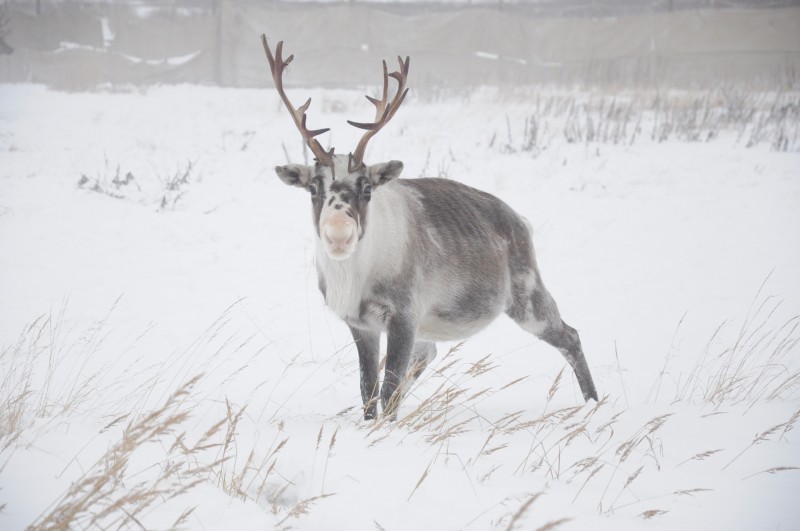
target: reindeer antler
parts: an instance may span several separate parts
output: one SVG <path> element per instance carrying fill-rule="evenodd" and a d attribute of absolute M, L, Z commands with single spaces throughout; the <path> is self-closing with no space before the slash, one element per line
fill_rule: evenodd
<path fill-rule="evenodd" d="M 333 148 L 326 152 L 320 143 L 314 137 L 330 130 L 329 128 L 314 130 L 309 130 L 306 125 L 307 116 L 306 112 L 311 102 L 311 97 L 300 107 L 296 108 L 292 105 L 283 88 L 282 80 L 283 72 L 293 59 L 293 54 L 284 61 L 282 55 L 283 41 L 278 42 L 274 57 L 268 45 L 266 35 L 262 34 L 261 38 L 263 46 L 269 62 L 275 86 L 306 143 L 318 161 L 325 166 L 333 167 Z"/>
<path fill-rule="evenodd" d="M 368 131 L 363 135 L 349 161 L 350 171 L 354 171 L 362 165 L 366 147 L 370 139 L 378 133 L 392 118 L 402 103 L 408 91 L 405 87 L 409 70 L 410 58 L 406 57 L 405 62 L 398 55 L 399 71 L 388 73 L 386 62 L 383 60 L 383 77 L 384 81 L 382 98 L 378 100 L 367 95 L 366 98 L 376 106 L 376 117 L 373 123 L 361 123 L 348 120 L 349 124 L 360 129 L 364 129 Z M 388 94 L 389 76 L 398 81 L 397 91 L 391 102 L 388 101 Z"/>

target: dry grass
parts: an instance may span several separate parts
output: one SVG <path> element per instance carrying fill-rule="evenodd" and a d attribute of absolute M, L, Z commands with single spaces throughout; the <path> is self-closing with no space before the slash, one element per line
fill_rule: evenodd
<path fill-rule="evenodd" d="M 776 474 L 780 472 L 784 472 L 791 471 L 800 470 L 800 467 L 790 466 L 778 466 L 780 467 L 775 467 L 764 470 L 750 475 L 743 478 L 744 479 L 748 479 L 760 474 Z"/>
<path fill-rule="evenodd" d="M 417 490 L 423 482 L 427 477 L 431 466 L 434 462 L 430 462 L 423 473 L 415 485 L 408 497 L 406 501 L 410 501 L 412 497 Z"/>
<path fill-rule="evenodd" d="M 710 450 L 699 453 L 677 464 L 678 467 L 690 461 L 703 460 L 711 456 L 720 452 L 725 451 L 722 449 L 713 449 L 715 450 Z"/>
<path fill-rule="evenodd" d="M 542 397 L 544 407 L 539 414 L 524 410 L 490 414 L 482 402 L 496 403 L 501 393 L 513 393 L 521 378 L 496 386 L 485 384 L 497 364 L 491 355 L 467 363 L 456 355 L 463 343 L 435 361 L 412 386 L 395 422 L 382 418 L 364 426 L 371 445 L 404 444 L 409 440 L 429 445 L 435 456 L 424 468 L 407 500 L 411 500 L 423 482 L 429 482 L 441 459 L 456 459 L 466 476 L 477 479 L 479 485 L 503 475 L 551 481 L 572 486 L 572 504 L 595 504 L 600 514 L 627 514 L 632 518 L 651 519 L 664 516 L 672 509 L 648 506 L 654 499 L 667 499 L 679 506 L 681 498 L 698 497 L 713 490 L 707 486 L 665 487 L 660 494 L 641 496 L 635 491 L 659 485 L 658 472 L 666 467 L 672 472 L 685 470 L 686 483 L 694 480 L 698 465 L 720 473 L 754 447 L 784 438 L 800 418 L 800 410 L 785 421 L 760 431 L 746 448 L 726 449 L 699 449 L 693 456 L 676 459 L 665 450 L 675 435 L 664 431 L 681 416 L 681 408 L 698 404 L 746 406 L 745 410 L 771 400 L 792 400 L 797 397 L 796 374 L 783 361 L 797 349 L 796 320 L 774 327 L 775 303 L 760 303 L 740 331 L 735 346 L 712 359 L 711 355 L 703 356 L 689 378 L 678 379 L 678 397 L 670 403 L 653 399 L 646 409 L 655 413 L 637 422 L 630 411 L 637 411 L 634 397 L 626 397 L 624 409 L 604 396 L 599 402 L 579 406 L 555 407 L 565 378 L 573 377 L 567 366 L 558 373 Z M 798 468 L 787 464 L 747 475 L 788 473 Z M 678 355 L 670 350 L 660 378 L 672 377 L 672 365 Z M 507 515 L 513 528 L 534 500 Z M 561 525 L 563 520 L 553 520 L 542 528 L 549 529 Z M 679 467 L 696 462 L 694 470 Z"/>
<path fill-rule="evenodd" d="M 196 164 L 196 160 L 188 160 L 184 163 L 176 163 L 174 170 L 154 171 L 149 175 L 141 175 L 137 178 L 132 171 L 123 168 L 119 162 L 115 165 L 104 156 L 104 163 L 103 170 L 97 172 L 92 176 L 82 173 L 76 184 L 78 188 L 110 197 L 115 199 L 126 200 L 148 204 L 156 204 L 158 211 L 175 210 L 180 200 L 187 192 L 190 185 L 198 180 Z"/>
<path fill-rule="evenodd" d="M 167 454 L 167 458 L 153 478 L 131 484 L 124 488 L 125 478 L 131 474 L 130 468 L 133 458 L 150 444 L 159 442 L 164 438 L 175 433 L 190 416 L 185 401 L 201 376 L 197 376 L 178 388 L 161 407 L 134 421 L 129 422 L 120 439 L 85 473 L 73 483 L 65 494 L 55 501 L 47 512 L 36 519 L 29 529 L 46 530 L 101 528 L 131 528 L 141 526 L 140 517 L 156 503 L 183 495 L 197 485 L 203 482 L 210 471 L 220 463 L 214 462 L 199 466 L 193 465 L 191 459 L 175 460 L 181 455 L 190 457 L 201 449 L 209 434 L 205 434 L 194 448 L 188 449 L 182 444 L 185 433 L 178 436 Z M 184 521 L 190 513 L 184 511 L 175 521 L 176 526 Z"/>
<path fill-rule="evenodd" d="M 629 407 L 621 408 L 606 395 L 596 403 L 564 407 L 565 381 L 574 376 L 565 366 L 542 393 L 541 411 L 502 411 L 486 405 L 510 402 L 501 395 L 514 396 L 525 376 L 498 382 L 495 357 L 487 355 L 470 362 L 460 358 L 461 343 L 433 363 L 416 382 L 404 382 L 409 394 L 394 423 L 384 417 L 364 424 L 360 407 L 349 408 L 331 418 L 337 425 L 328 431 L 322 424 L 307 443 L 313 457 L 307 465 L 312 477 L 319 466 L 313 496 L 299 497 L 281 459 L 292 438 L 283 421 L 273 415 L 266 422 L 273 435 L 267 445 L 239 434 L 258 432 L 259 421 L 249 416 L 250 407 L 223 400 L 212 421 L 189 424 L 191 409 L 204 400 L 196 391 L 203 377 L 187 377 L 155 407 L 144 407 L 148 400 L 128 400 L 138 406 L 112 414 L 101 432 L 119 437 L 30 527 L 36 529 L 135 528 L 145 525 L 166 499 L 173 527 L 190 525 L 195 514 L 184 496 L 201 483 L 214 485 L 234 499 L 254 501 L 273 514 L 278 527 L 312 514 L 315 505 L 334 495 L 338 483 L 329 476 L 329 463 L 341 452 L 349 452 L 347 432 L 362 430 L 366 446 L 420 446 L 430 453 L 405 491 L 406 503 L 419 504 L 424 490 L 441 487 L 440 472 L 455 464 L 472 485 L 489 487 L 506 478 L 522 478 L 545 490 L 523 501 L 510 497 L 492 511 L 507 510 L 493 525 L 508 528 L 557 529 L 569 519 L 541 519 L 535 526 L 521 523 L 534 518 L 533 503 L 553 482 L 563 487 L 575 505 L 596 506 L 598 513 L 648 519 L 663 516 L 687 496 L 700 497 L 714 486 L 688 483 L 699 465 L 723 472 L 746 453 L 785 438 L 800 418 L 800 409 L 784 421 L 761 429 L 749 444 L 725 450 L 710 445 L 676 459 L 663 450 L 671 440 L 666 432 L 679 417 L 672 404 L 650 403 L 647 418 Z M 3 365 L 2 452 L 34 437 L 28 430 L 33 418 L 63 419 L 99 402 L 89 390 L 105 383 L 108 372 L 86 378 L 65 366 L 58 345 L 63 339 L 57 319 L 43 318 L 28 326 L 18 342 L 2 352 Z M 770 369 L 740 357 L 764 356 L 773 363 L 796 348 L 793 326 L 771 327 L 767 318 L 749 319 L 734 347 L 723 352 L 728 368 L 703 366 L 693 368 L 692 382 L 706 382 L 702 392 L 686 392 L 683 404 L 702 403 L 748 404 L 795 396 Z M 221 319 L 181 356 L 191 357 L 205 347 L 215 353 L 244 344 L 223 333 L 225 319 Z M 686 474 L 688 484 L 651 493 L 664 466 Z M 780 463 L 761 471 L 746 470 L 736 477 L 790 473 L 798 467 Z M 81 337 L 84 348 L 102 344 L 105 332 L 99 324 Z M 140 394 L 157 395 L 149 386 L 135 388 Z M 177 375 L 193 368 L 183 360 Z M 760 304 L 752 314 L 756 316 L 770 307 Z"/>
<path fill-rule="evenodd" d="M 706 348 L 688 374 L 681 374 L 677 379 L 675 402 L 698 402 L 711 403 L 718 407 L 724 404 L 746 404 L 748 408 L 763 400 L 792 400 L 800 396 L 800 370 L 790 362 L 792 353 L 800 341 L 798 330 L 800 316 L 796 316 L 776 325 L 776 314 L 782 303 L 770 297 L 762 297 L 760 288 L 750 309 L 740 327 L 733 344 L 715 353 L 711 346 L 725 323 L 719 327 L 712 336 Z"/>
<path fill-rule="evenodd" d="M 526 500 L 513 515 L 505 531 L 510 531 L 514 528 L 516 524 L 522 517 L 525 513 L 531 506 L 542 494 L 541 492 L 533 495 Z"/>
<path fill-rule="evenodd" d="M 652 509 L 642 512 L 639 516 L 644 519 L 648 520 L 658 516 L 666 514 L 668 511 L 657 509 Z"/>
<path fill-rule="evenodd" d="M 535 531 L 550 531 L 558 528 L 563 524 L 572 520 L 571 518 L 562 518 L 557 520 L 551 521 L 540 527 Z"/>
<path fill-rule="evenodd" d="M 790 419 L 783 423 L 780 423 L 771 427 L 756 435 L 747 447 L 733 457 L 726 465 L 722 467 L 723 470 L 727 468 L 747 451 L 759 444 L 774 438 L 780 438 L 787 432 L 792 429 L 797 421 L 800 417 L 800 410 L 799 410 L 793 414 Z"/>
<path fill-rule="evenodd" d="M 249 452 L 239 451 L 243 443 L 236 437 L 244 422 L 252 432 L 246 406 L 237 406 L 226 399 L 222 416 L 204 426 L 191 420 L 191 413 L 204 399 L 198 385 L 205 380 L 201 374 L 187 378 L 156 407 L 147 406 L 163 387 L 175 384 L 147 374 L 164 372 L 164 365 L 150 367 L 151 371 L 135 368 L 135 362 L 114 372 L 106 365 L 97 369 L 94 358 L 107 336 L 106 317 L 74 340 L 75 331 L 65 329 L 64 308 L 58 315 L 41 317 L 26 327 L 18 339 L 0 353 L 0 457 L 5 464 L 12 459 L 17 448 L 35 445 L 38 439 L 63 424 L 85 420 L 108 419 L 94 438 L 109 439 L 108 449 L 71 481 L 71 485 L 30 525 L 30 529 L 141 529 L 154 509 L 166 504 L 176 512 L 170 528 L 186 526 L 195 509 L 184 505 L 185 495 L 202 483 L 216 486 L 233 498 L 253 500 L 270 507 L 277 517 L 302 515 L 313 499 L 289 506 L 282 496 L 291 483 L 279 475 L 278 455 L 290 439 L 282 435 L 284 422 L 277 422 L 273 442 L 266 448 L 253 446 Z M 179 375 L 193 369 L 185 360 L 221 340 L 223 348 L 242 349 L 221 334 L 227 320 L 223 318 L 209 328 L 197 342 L 170 362 Z M 66 473 L 77 460 L 77 455 L 60 473 Z M 144 383 L 126 381 L 132 376 L 144 379 Z"/>
<path fill-rule="evenodd" d="M 64 339 L 72 332 L 65 329 L 64 311 L 65 304 L 58 314 L 41 316 L 25 327 L 17 340 L 0 351 L 0 453 L 23 442 L 20 436 L 32 427 L 35 421 L 45 419 L 36 426 L 38 434 L 50 430 L 66 416 L 94 410 L 105 404 L 110 391 L 118 386 L 129 367 L 114 369 L 111 364 L 105 364 L 87 373 L 86 367 L 91 365 L 93 356 L 103 343 L 108 333 L 105 326 L 108 314 L 103 320 L 96 322 L 74 342 Z M 119 418 L 124 412 L 120 409 L 106 409 L 109 418 Z"/>
<path fill-rule="evenodd" d="M 503 89 L 495 96 L 516 105 L 525 104 L 524 116 L 515 118 L 507 117 L 501 131 L 492 131 L 488 146 L 504 153 L 529 153 L 535 155 L 562 141 L 572 144 L 587 144 L 632 145 L 639 142 L 710 142 L 724 136 L 734 138 L 736 143 L 748 148 L 759 145 L 767 145 L 775 151 L 797 151 L 800 147 L 800 92 L 760 92 L 732 86 L 724 86 L 700 91 L 656 90 L 627 90 L 607 92 L 587 90 L 544 90 L 540 87 L 525 89 Z"/>

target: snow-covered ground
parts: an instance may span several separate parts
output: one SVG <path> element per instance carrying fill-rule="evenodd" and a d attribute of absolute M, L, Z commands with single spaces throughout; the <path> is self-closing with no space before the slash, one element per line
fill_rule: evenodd
<path fill-rule="evenodd" d="M 369 161 L 403 159 L 406 177 L 446 176 L 490 192 L 505 200 L 532 222 L 541 272 L 568 323 L 578 328 L 602 401 L 583 405 L 576 381 L 557 352 L 503 318 L 461 345 L 439 345 L 439 356 L 405 400 L 396 423 L 362 421 L 356 351 L 345 326 L 325 308 L 317 289 L 308 196 L 279 182 L 272 167 L 304 158 L 297 132 L 274 92 L 177 86 L 118 93 L 59 93 L 37 86 L 0 85 L 0 528 L 51 527 L 70 520 L 70 528 L 119 528 L 264 529 L 794 529 L 799 528 L 800 445 L 795 428 L 800 414 L 800 358 L 797 347 L 800 306 L 800 144 L 797 94 L 751 94 L 731 89 L 704 93 L 609 93 L 539 89 L 413 95 L 368 150 Z M 372 108 L 358 91 L 317 91 L 309 114 L 310 127 L 334 127 L 329 141 L 340 153 L 353 149 L 360 134 L 344 121 L 368 119 Z"/>

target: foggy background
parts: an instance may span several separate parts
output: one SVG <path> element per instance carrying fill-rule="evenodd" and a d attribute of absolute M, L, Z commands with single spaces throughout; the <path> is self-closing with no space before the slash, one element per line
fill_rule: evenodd
<path fill-rule="evenodd" d="M 415 89 L 485 85 L 523 85 L 536 82 L 581 83 L 596 85 L 697 88 L 737 82 L 755 88 L 796 88 L 800 54 L 800 0 L 579 0 L 339 2 L 196 0 L 160 0 L 100 1 L 4 0 L 4 40 L 14 53 L 0 55 L 0 82 L 32 82 L 69 90 L 84 90 L 99 86 L 187 83 L 236 87 L 272 86 L 259 36 L 265 32 L 273 44 L 283 39 L 302 67 L 294 69 L 286 84 L 349 88 L 377 83 L 380 59 L 411 55 Z"/>

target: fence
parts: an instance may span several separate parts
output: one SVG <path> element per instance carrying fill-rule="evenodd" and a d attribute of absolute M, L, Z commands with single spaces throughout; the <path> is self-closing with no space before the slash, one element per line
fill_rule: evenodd
<path fill-rule="evenodd" d="M 297 3 L 220 0 L 170 1 L 150 0 L 146 3 L 124 2 L 59 2 L 36 6 L 32 1 L 12 4 L 9 42 L 15 49 L 14 54 L 0 56 L 0 82 L 37 82 L 64 89 L 85 89 L 101 84 L 195 83 L 247 87 L 269 86 L 270 82 L 258 36 L 265 32 L 274 43 L 283 38 L 301 66 L 292 72 L 287 84 L 349 87 L 375 83 L 381 59 L 401 54 L 412 56 L 415 87 L 453 87 L 483 84 L 527 84 L 537 82 L 668 85 L 675 86 L 744 81 L 797 88 L 800 63 L 800 8 L 797 2 L 772 1 L 773 8 L 753 8 L 765 2 L 694 0 L 639 2 L 632 0 L 594 0 L 444 4 L 416 2 L 402 3 Z"/>

